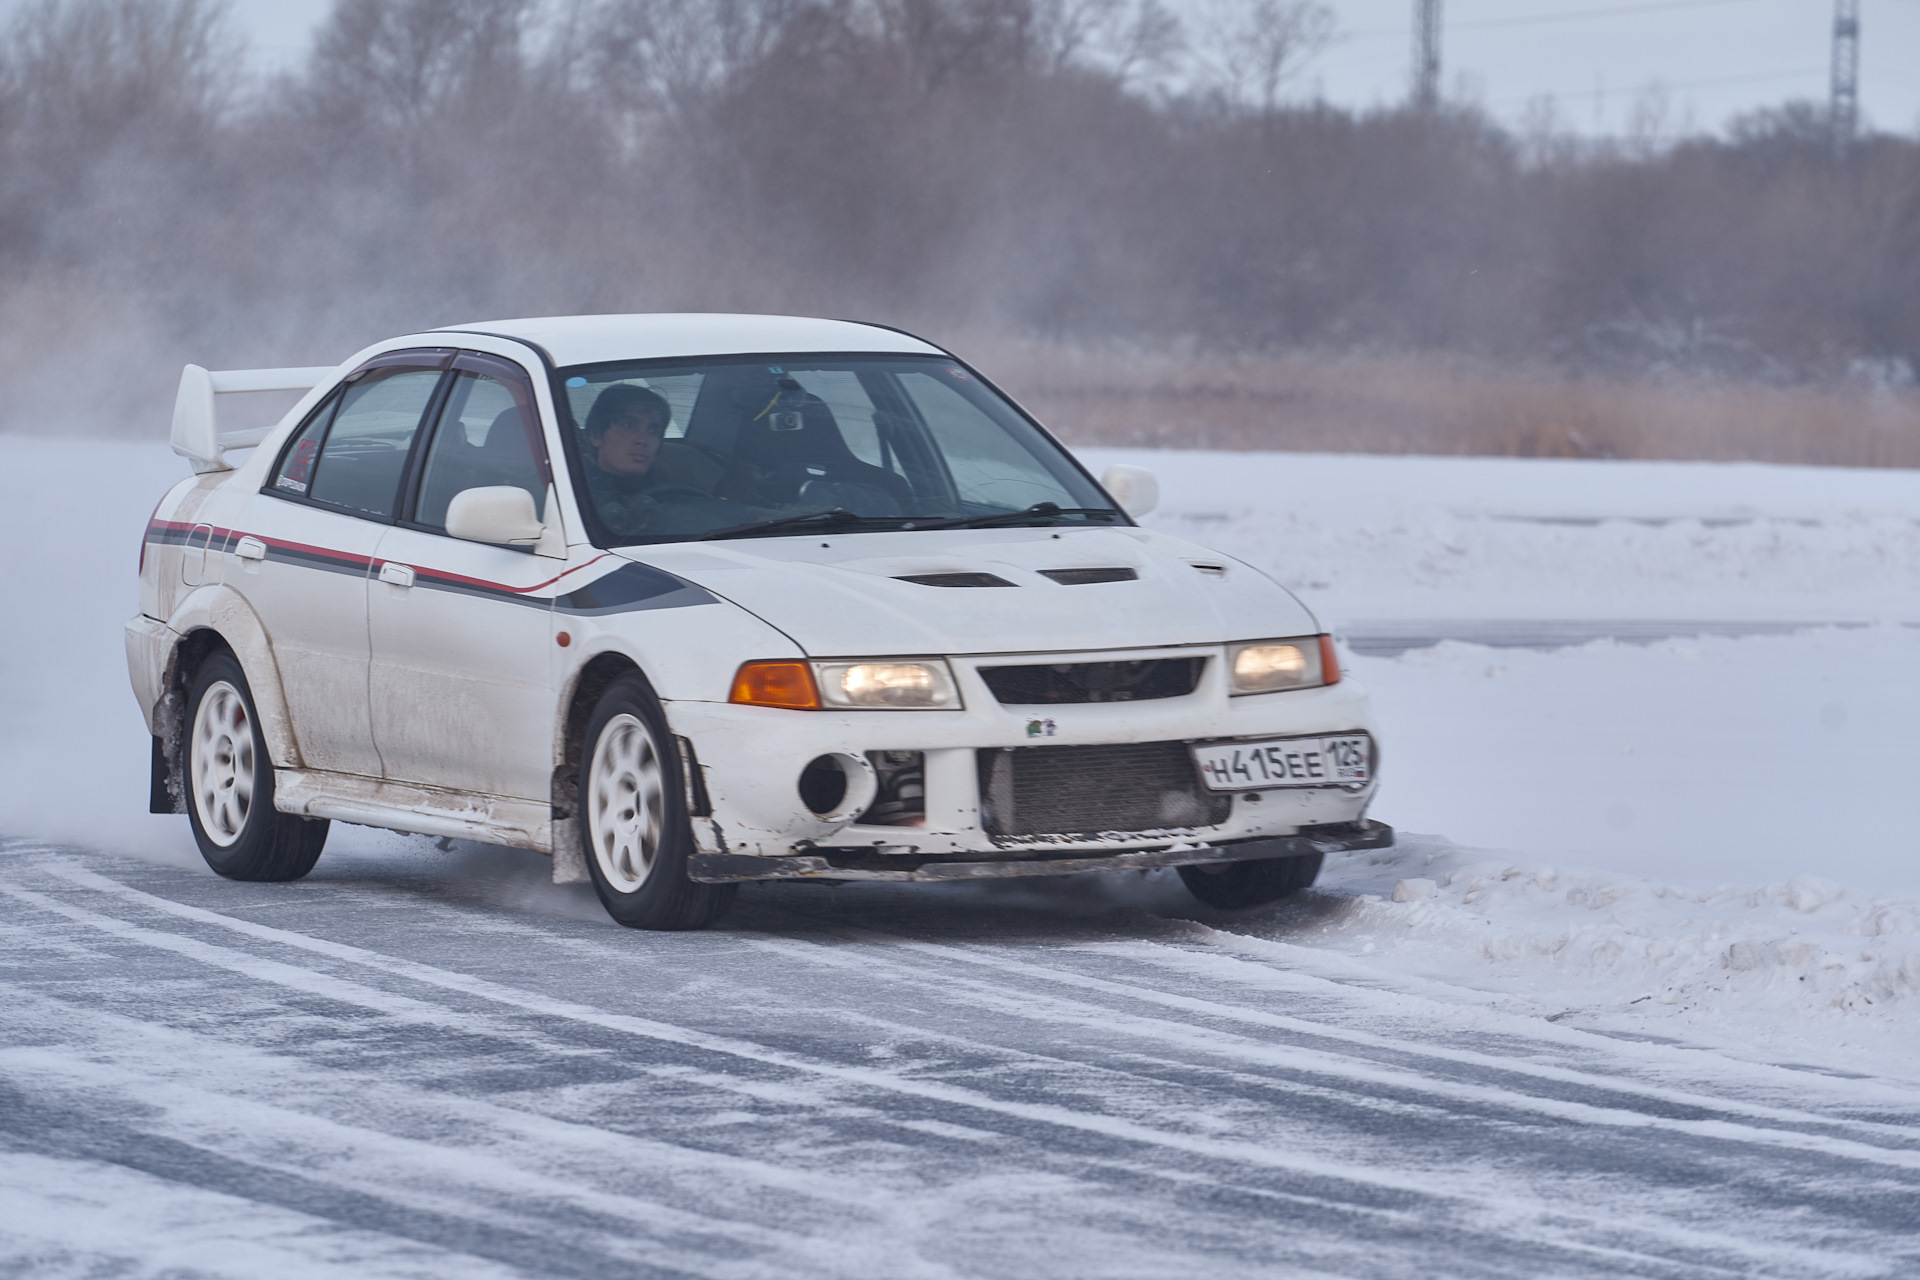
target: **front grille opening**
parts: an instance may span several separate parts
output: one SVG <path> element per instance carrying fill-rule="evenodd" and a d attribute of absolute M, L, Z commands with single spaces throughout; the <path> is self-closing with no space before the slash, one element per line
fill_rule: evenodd
<path fill-rule="evenodd" d="M 976 754 L 984 826 L 989 834 L 1002 836 L 1081 835 L 1210 826 L 1225 822 L 1231 812 L 1232 794 L 1206 791 L 1184 742 L 1029 747 L 980 750 Z"/>
<path fill-rule="evenodd" d="M 1138 580 L 1138 572 L 1131 567 L 1111 567 L 1107 568 L 1070 568 L 1037 571 L 1042 575 L 1064 585 L 1084 585 Z"/>
<path fill-rule="evenodd" d="M 860 824 L 891 826 L 923 826 L 925 822 L 925 776 L 924 753 L 920 751 L 891 750 L 866 752 L 867 758 L 874 768 L 878 779 L 878 790 L 872 804 L 855 821 Z"/>
<path fill-rule="evenodd" d="M 1153 700 L 1185 696 L 1195 691 L 1207 659 L 1202 657 L 1083 663 L 1044 664 L 980 668 L 980 675 L 998 700 L 1004 705 L 1049 705 Z"/>
<path fill-rule="evenodd" d="M 932 587 L 967 588 L 1009 587 L 1016 585 L 994 574 L 983 572 L 953 572 L 900 576 L 896 580 Z"/>

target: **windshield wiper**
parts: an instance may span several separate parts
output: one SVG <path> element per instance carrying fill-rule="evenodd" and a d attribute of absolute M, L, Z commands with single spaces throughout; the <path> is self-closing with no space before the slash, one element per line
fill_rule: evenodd
<path fill-rule="evenodd" d="M 964 517 L 923 524 L 916 522 L 915 529 L 930 530 L 954 528 L 976 528 L 1065 516 L 1113 516 L 1119 513 L 1111 508 L 1063 508 L 1052 502 L 1042 502 L 1023 510 L 1003 512 L 971 517 Z"/>
<path fill-rule="evenodd" d="M 898 526 L 907 517 L 863 515 L 840 508 L 777 518 L 719 529 L 690 539 L 695 541 L 754 536 L 789 528 L 799 530 L 815 527 L 837 528 L 876 523 Z"/>

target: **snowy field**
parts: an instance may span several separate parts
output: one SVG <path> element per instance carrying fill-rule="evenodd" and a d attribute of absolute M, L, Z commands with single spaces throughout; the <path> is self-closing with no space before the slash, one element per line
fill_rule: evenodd
<path fill-rule="evenodd" d="M 984 886 L 750 886 L 722 928 L 697 936 L 634 935 L 611 925 L 582 886 L 552 886 L 539 856 L 338 827 L 314 876 L 297 886 L 231 885 L 204 871 L 182 820 L 145 815 L 147 745 L 126 684 L 120 641 L 145 514 L 182 465 L 162 447 L 0 440 L 0 498 L 33 549 L 0 570 L 0 868 L 0 1275 L 1422 1276 L 1893 1276 L 1920 1273 L 1920 796 L 1912 784 L 1920 679 L 1920 474 L 1739 466 L 1086 451 L 1155 468 L 1165 495 L 1152 523 L 1244 557 L 1294 588 L 1349 645 L 1348 670 L 1374 691 L 1383 723 L 1383 792 L 1374 812 L 1404 833 L 1398 849 L 1331 860 L 1317 889 L 1277 908 L 1230 916 L 1197 909 L 1170 873 Z"/>

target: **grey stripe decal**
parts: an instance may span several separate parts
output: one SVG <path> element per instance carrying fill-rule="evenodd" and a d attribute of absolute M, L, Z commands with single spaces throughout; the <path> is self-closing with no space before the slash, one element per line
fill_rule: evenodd
<path fill-rule="evenodd" d="M 598 616 L 623 612 L 696 606 L 717 602 L 717 598 L 698 586 L 651 566 L 628 563 L 594 581 L 556 598 L 555 611 L 580 616 Z"/>

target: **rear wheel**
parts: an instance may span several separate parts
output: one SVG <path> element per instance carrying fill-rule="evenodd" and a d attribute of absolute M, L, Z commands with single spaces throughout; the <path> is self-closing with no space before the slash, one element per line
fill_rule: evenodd
<path fill-rule="evenodd" d="M 630 928 L 657 930 L 699 930 L 719 919 L 731 905 L 737 886 L 695 883 L 687 875 L 692 839 L 680 763 L 656 699 L 640 677 L 631 673 L 615 681 L 601 697 L 587 725 L 578 790 L 581 808 L 578 820 L 586 860 L 597 895 L 614 920 Z"/>
<path fill-rule="evenodd" d="M 330 827 L 327 821 L 279 813 L 273 805 L 274 771 L 261 734 L 249 687 L 237 661 L 228 653 L 215 653 L 200 664 L 188 700 L 188 736 L 184 751 L 188 817 L 199 849 L 211 869 L 227 878 L 252 881 L 291 881 L 307 875 L 319 857 Z"/>
<path fill-rule="evenodd" d="M 1314 853 L 1286 858 L 1178 867 L 1179 875 L 1191 894 L 1206 905 L 1222 909 L 1250 908 L 1274 902 L 1313 884 L 1322 866 L 1324 854 Z"/>

